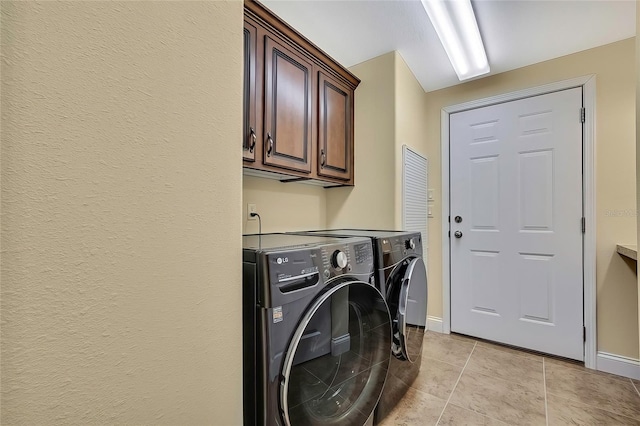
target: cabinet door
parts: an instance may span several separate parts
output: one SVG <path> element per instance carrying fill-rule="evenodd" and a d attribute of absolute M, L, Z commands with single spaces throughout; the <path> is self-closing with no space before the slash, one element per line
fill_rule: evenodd
<path fill-rule="evenodd" d="M 352 183 L 353 176 L 353 91 L 337 80 L 319 71 L 318 83 L 319 87 L 318 142 L 318 175 L 341 179 Z"/>
<path fill-rule="evenodd" d="M 243 97 L 243 139 L 242 144 L 244 161 L 255 161 L 256 146 L 258 137 L 257 128 L 257 115 L 256 111 L 257 107 L 256 88 L 256 67 L 257 53 L 256 49 L 257 41 L 257 28 L 252 23 L 244 20 L 244 64 Z"/>
<path fill-rule="evenodd" d="M 288 47 L 274 37 L 265 35 L 265 58 L 264 62 L 265 76 L 265 94 L 264 113 L 265 117 L 263 133 L 263 161 L 267 165 L 309 173 L 311 169 L 312 142 L 312 64 L 305 57 Z"/>

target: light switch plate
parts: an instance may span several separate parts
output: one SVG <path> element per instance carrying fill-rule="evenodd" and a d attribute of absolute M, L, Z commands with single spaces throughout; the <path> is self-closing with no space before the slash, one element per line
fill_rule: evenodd
<path fill-rule="evenodd" d="M 428 217 L 433 217 L 433 210 L 432 212 L 433 207 L 432 206 L 428 206 Z"/>
<path fill-rule="evenodd" d="M 428 189 L 428 200 L 430 200 L 430 201 L 434 199 L 434 190 L 432 189 Z"/>

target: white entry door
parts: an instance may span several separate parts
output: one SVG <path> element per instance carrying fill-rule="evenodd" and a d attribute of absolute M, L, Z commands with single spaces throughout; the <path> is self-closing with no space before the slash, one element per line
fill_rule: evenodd
<path fill-rule="evenodd" d="M 579 115 L 582 105 L 582 88 L 576 88 L 452 114 L 450 118 L 451 331 L 578 360 L 584 360 L 583 339 L 582 123 Z"/>

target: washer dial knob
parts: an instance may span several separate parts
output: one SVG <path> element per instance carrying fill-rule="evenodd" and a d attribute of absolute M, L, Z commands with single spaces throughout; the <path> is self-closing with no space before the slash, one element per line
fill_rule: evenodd
<path fill-rule="evenodd" d="M 348 262 L 347 257 L 345 253 L 339 250 L 337 250 L 333 253 L 331 261 L 333 267 L 335 268 L 342 269 L 346 267 Z"/>
<path fill-rule="evenodd" d="M 405 245 L 406 249 L 411 249 L 411 250 L 415 249 L 416 245 L 414 240 L 416 240 L 413 238 L 406 240 Z"/>

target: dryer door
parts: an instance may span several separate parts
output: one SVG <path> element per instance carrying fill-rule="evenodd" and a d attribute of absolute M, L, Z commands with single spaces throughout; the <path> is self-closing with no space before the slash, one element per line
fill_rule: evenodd
<path fill-rule="evenodd" d="M 408 257 L 401 262 L 390 275 L 387 284 L 387 299 L 392 317 L 393 329 L 393 335 L 392 352 L 397 358 L 414 362 L 421 356 L 422 345 L 426 326 L 427 294 L 427 278 L 425 265 L 421 257 Z"/>
<path fill-rule="evenodd" d="M 285 425 L 345 425 L 362 426 L 373 412 L 381 395 L 386 378 L 390 359 L 391 335 L 390 315 L 383 296 L 375 287 L 367 283 L 347 280 L 339 282 L 320 295 L 311 305 L 302 319 L 292 338 L 284 359 L 280 391 L 282 415 Z M 331 350 L 309 360 L 309 348 L 313 346 L 313 339 L 321 335 L 313 324 L 331 323 Z"/>

